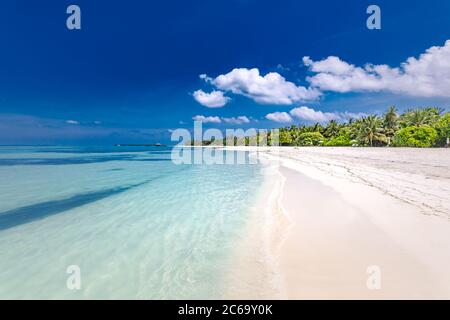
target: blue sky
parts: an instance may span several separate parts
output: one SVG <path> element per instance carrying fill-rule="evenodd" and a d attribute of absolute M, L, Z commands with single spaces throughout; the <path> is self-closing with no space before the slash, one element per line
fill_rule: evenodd
<path fill-rule="evenodd" d="M 374 1 L 355 0 L 339 1 L 265 1 L 259 0 L 195 1 L 89 1 L 83 0 L 61 1 L 41 0 L 37 1 L 3 0 L 0 5 L 0 144 L 99 144 L 168 141 L 169 129 L 192 126 L 192 117 L 199 116 L 220 128 L 241 126 L 267 128 L 362 113 L 381 112 L 391 104 L 403 109 L 416 106 L 435 105 L 445 108 L 450 107 L 450 96 L 442 86 L 447 83 L 449 72 L 440 71 L 439 65 L 449 68 L 449 59 L 446 42 L 450 37 L 450 2 L 444 0 Z M 369 30 L 366 26 L 366 8 L 376 3 L 382 12 L 382 30 Z M 66 27 L 66 7 L 76 3 L 81 9 L 81 30 L 69 31 Z M 200 90 L 219 105 L 226 101 L 225 106 L 211 108 L 196 101 L 193 94 Z M 413 71 L 403 70 L 395 77 L 391 73 L 411 56 L 418 60 L 410 66 Z M 427 82 L 415 84 L 407 83 L 418 76 L 416 72 L 423 72 L 436 88 L 427 88 Z M 375 65 L 389 65 L 389 71 L 367 70 L 364 66 L 369 63 Z M 433 46 L 439 47 L 421 61 L 420 56 Z M 274 121 L 280 114 L 288 117 L 283 123 Z M 318 96 L 305 95 L 303 90 L 315 90 Z M 215 91 L 220 98 L 215 100 L 209 94 Z M 276 74 L 274 79 L 265 78 L 268 73 Z M 338 60 L 326 59 L 334 55 Z M 250 73 L 256 67 L 258 74 Z"/>

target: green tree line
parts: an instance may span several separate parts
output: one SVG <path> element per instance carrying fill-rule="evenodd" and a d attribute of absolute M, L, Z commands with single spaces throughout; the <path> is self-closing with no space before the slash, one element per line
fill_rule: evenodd
<path fill-rule="evenodd" d="M 358 119 L 350 119 L 344 123 L 340 123 L 334 120 L 329 121 L 326 125 L 316 124 L 309 126 L 303 125 L 280 128 L 280 145 L 285 146 L 374 146 L 381 147 L 385 146 L 402 147 L 441 147 L 448 146 L 450 135 L 450 113 L 444 113 L 442 109 L 433 107 L 412 109 L 400 114 L 395 107 L 391 107 L 381 116 L 371 115 Z"/>
<path fill-rule="evenodd" d="M 382 147 L 386 146 L 399 147 L 419 147 L 424 148 L 449 146 L 450 132 L 450 113 L 438 108 L 432 107 L 412 109 L 400 114 L 395 107 L 391 107 L 381 115 L 370 115 L 357 119 L 350 119 L 343 123 L 333 120 L 325 124 L 318 123 L 311 125 L 294 125 L 279 129 L 279 145 L 284 146 L 362 146 Z M 234 144 L 250 145 L 260 138 L 256 137 L 234 138 Z M 213 141 L 203 141 L 203 145 L 210 145 Z M 268 145 L 271 145 L 271 137 L 269 131 Z"/>

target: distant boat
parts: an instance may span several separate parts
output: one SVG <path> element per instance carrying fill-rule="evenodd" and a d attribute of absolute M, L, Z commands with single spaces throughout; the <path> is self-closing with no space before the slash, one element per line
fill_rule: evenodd
<path fill-rule="evenodd" d="M 154 144 L 116 144 L 113 146 L 120 147 L 165 147 L 166 145 L 160 143 L 156 143 Z"/>

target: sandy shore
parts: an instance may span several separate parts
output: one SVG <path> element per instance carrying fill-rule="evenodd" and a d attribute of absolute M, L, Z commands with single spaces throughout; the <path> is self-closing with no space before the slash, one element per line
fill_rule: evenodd
<path fill-rule="evenodd" d="M 367 298 L 380 299 L 403 298 L 407 299 L 428 298 L 450 298 L 450 150 L 384 149 L 318 149 L 283 149 L 275 156 L 280 162 L 280 170 L 286 179 L 282 197 L 282 204 L 289 213 L 294 224 L 279 254 L 280 268 L 283 275 L 286 293 L 289 298 Z M 379 289 L 373 282 L 374 271 L 379 274 Z"/>
<path fill-rule="evenodd" d="M 277 237 L 283 237 L 283 243 L 275 254 L 282 280 L 282 297 L 292 299 L 423 299 L 450 299 L 450 149 L 386 149 L 338 148 L 272 148 L 268 149 L 253 149 L 262 157 L 279 163 L 279 171 L 284 178 L 280 204 L 290 217 L 292 223 Z"/>

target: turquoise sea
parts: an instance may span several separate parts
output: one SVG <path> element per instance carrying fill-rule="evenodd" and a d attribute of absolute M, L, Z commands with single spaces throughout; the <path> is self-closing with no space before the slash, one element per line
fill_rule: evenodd
<path fill-rule="evenodd" d="M 221 298 L 225 290 L 227 275 L 233 267 L 233 251 L 248 226 L 250 208 L 254 205 L 264 179 L 261 164 L 208 165 L 176 165 L 171 160 L 171 148 L 161 147 L 0 147 L 0 299 L 111 299 L 206 299 Z M 79 266 L 81 289 L 67 288 L 68 266 Z"/>

